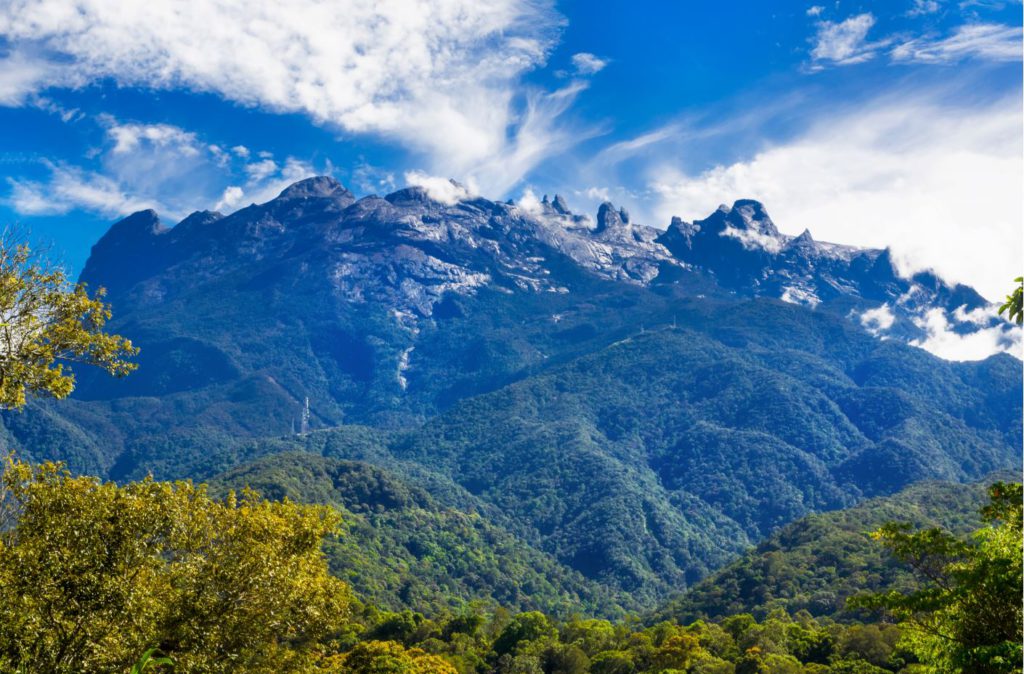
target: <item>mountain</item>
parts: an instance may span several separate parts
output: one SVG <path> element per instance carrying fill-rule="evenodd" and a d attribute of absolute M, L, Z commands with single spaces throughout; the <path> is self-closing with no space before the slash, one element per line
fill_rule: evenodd
<path fill-rule="evenodd" d="M 936 527 L 961 535 L 982 526 L 980 508 L 987 503 L 986 482 L 968 486 L 937 482 L 918 483 L 890 496 L 878 497 L 847 509 L 804 517 L 774 533 L 740 558 L 702 581 L 683 595 L 668 602 L 655 613 L 651 620 L 677 620 L 682 623 L 699 619 L 716 619 L 739 613 L 751 613 L 761 618 L 780 608 L 791 614 L 804 610 L 815 616 L 827 616 L 840 619 L 863 618 L 856 609 L 846 609 L 846 600 L 859 592 L 908 591 L 917 586 L 914 576 L 907 566 L 894 558 L 868 534 L 888 521 L 909 522 L 916 528 Z"/>
<path fill-rule="evenodd" d="M 918 311 L 977 312 L 978 294 L 925 275 L 900 278 L 885 251 L 864 251 L 781 235 L 757 202 L 741 201 L 693 224 L 676 221 L 664 232 L 632 222 L 629 214 L 606 203 L 593 219 L 572 213 L 559 196 L 532 209 L 470 196 L 441 202 L 419 187 L 359 199 L 331 178 L 314 178 L 290 186 L 277 199 L 227 215 L 200 212 L 167 229 L 151 211 L 122 219 L 96 244 L 81 280 L 108 288 L 116 319 L 109 326 L 142 346 L 139 371 L 121 381 L 82 371 L 74 399 L 3 415 L 2 441 L 37 458 L 61 458 L 75 470 L 122 480 L 142 477 L 210 479 L 247 462 L 294 449 L 373 465 L 426 492 L 438 508 L 478 513 L 487 531 L 504 531 L 535 554 L 645 608 L 687 588 L 778 528 L 810 513 L 833 510 L 928 479 L 964 482 L 1019 464 L 1021 367 L 1006 353 L 973 363 L 951 363 L 909 345 Z M 864 328 L 863 314 L 883 309 L 894 317 L 884 340 Z M 474 581 L 464 578 L 460 596 L 470 596 Z"/>
<path fill-rule="evenodd" d="M 878 332 L 908 338 L 921 338 L 920 317 L 933 310 L 943 310 L 957 331 L 978 329 L 972 321 L 956 321 L 984 303 L 977 293 L 961 286 L 949 287 L 928 273 L 907 280 L 898 276 L 887 251 L 864 251 L 781 235 L 757 202 L 741 201 L 695 224 L 674 221 L 665 233 L 633 222 L 624 210 L 603 204 L 595 221 L 571 213 L 561 197 L 532 210 L 470 196 L 454 203 L 437 202 L 423 188 L 408 188 L 383 197 L 356 198 L 333 179 L 322 177 L 298 182 L 267 204 L 250 206 L 228 216 L 199 212 L 166 229 L 151 210 L 122 219 L 97 243 L 80 279 L 92 287 L 107 287 L 117 318 L 114 327 L 128 333 L 143 347 L 140 372 L 122 382 L 83 372 L 76 397 L 96 401 L 146 397 L 169 401 L 186 392 L 191 414 L 217 416 L 216 424 L 231 432 L 258 435 L 289 432 L 309 396 L 314 428 L 353 422 L 395 426 L 418 423 L 466 396 L 491 389 L 549 361 L 605 345 L 646 323 L 644 304 L 672 305 L 680 298 L 729 302 L 741 297 L 777 297 L 860 317 Z M 254 397 L 274 403 L 252 415 L 213 413 L 197 391 L 217 389 L 214 399 Z M 661 311 L 652 319 L 671 322 L 671 311 Z M 148 409 L 137 412 L 147 418 L 159 412 Z"/>

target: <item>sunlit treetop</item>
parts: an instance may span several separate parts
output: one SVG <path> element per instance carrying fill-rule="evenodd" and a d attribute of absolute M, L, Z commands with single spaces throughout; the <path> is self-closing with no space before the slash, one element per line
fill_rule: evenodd
<path fill-rule="evenodd" d="M 44 255 L 30 249 L 16 230 L 7 229 L 0 236 L 0 407 L 10 409 L 22 408 L 31 396 L 67 397 L 74 388 L 73 363 L 97 366 L 118 377 L 126 375 L 138 366 L 129 360 L 139 352 L 129 339 L 103 331 L 111 316 L 110 306 L 103 302 L 104 289 L 97 289 L 91 296 L 83 284 L 73 285 L 62 268 L 51 264 Z"/>

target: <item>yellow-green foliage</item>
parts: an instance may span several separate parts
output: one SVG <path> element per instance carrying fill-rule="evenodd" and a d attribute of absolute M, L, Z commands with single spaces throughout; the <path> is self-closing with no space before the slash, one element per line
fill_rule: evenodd
<path fill-rule="evenodd" d="M 45 673 L 124 672 L 150 647 L 155 647 L 176 661 L 175 672 L 302 672 L 320 657 L 325 642 L 349 628 L 351 598 L 347 585 L 330 575 L 320 549 L 322 539 L 336 529 L 339 518 L 328 508 L 259 500 L 252 492 L 213 501 L 201 487 L 186 482 L 160 483 L 148 479 L 123 486 L 70 475 L 53 463 L 35 467 L 10 459 L 3 477 L 3 512 L 15 524 L 3 533 L 0 551 L 0 671 Z"/>
<path fill-rule="evenodd" d="M 367 641 L 358 644 L 347 654 L 333 658 L 333 662 L 329 663 L 327 671 L 350 674 L 458 674 L 457 670 L 443 658 L 428 654 L 419 649 L 407 649 L 398 643 L 389 641 Z"/>
<path fill-rule="evenodd" d="M 83 285 L 72 286 L 61 268 L 50 266 L 43 258 L 36 256 L 11 230 L 0 236 L 0 408 L 19 408 L 25 405 L 27 395 L 47 395 L 63 399 L 74 389 L 74 375 L 64 364 L 77 363 L 99 366 L 115 376 L 123 376 L 137 367 L 127 360 L 138 352 L 128 339 L 102 332 L 111 315 L 109 306 L 102 301 L 102 288 L 91 298 Z"/>

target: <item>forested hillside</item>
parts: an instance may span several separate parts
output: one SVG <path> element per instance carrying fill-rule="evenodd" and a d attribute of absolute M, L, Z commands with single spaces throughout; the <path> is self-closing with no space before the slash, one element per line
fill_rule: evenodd
<path fill-rule="evenodd" d="M 332 505 L 342 513 L 344 533 L 324 546 L 332 573 L 349 582 L 358 595 L 378 607 L 394 611 L 411 608 L 432 616 L 462 608 L 474 600 L 493 609 L 499 606 L 511 611 L 539 610 L 558 617 L 583 614 L 620 617 L 640 606 L 632 596 L 583 577 L 473 510 L 443 506 L 420 487 L 404 481 L 389 472 L 363 463 L 341 461 L 301 452 L 285 452 L 236 468 L 211 482 L 214 493 L 249 487 L 272 499 L 288 498 L 301 503 Z"/>
<path fill-rule="evenodd" d="M 779 608 L 793 614 L 801 611 L 842 620 L 861 619 L 870 614 L 847 606 L 847 600 L 862 592 L 906 591 L 916 586 L 917 581 L 909 568 L 892 557 L 869 534 L 887 522 L 902 521 L 921 529 L 936 527 L 963 535 L 981 525 L 980 509 L 984 503 L 988 481 L 968 486 L 930 482 L 918 483 L 891 496 L 874 498 L 853 507 L 828 513 L 809 515 L 782 528 L 735 561 L 705 579 L 680 597 L 669 601 L 654 614 L 658 618 L 686 622 L 702 618 L 718 619 L 738 613 L 748 612 L 762 617 Z"/>

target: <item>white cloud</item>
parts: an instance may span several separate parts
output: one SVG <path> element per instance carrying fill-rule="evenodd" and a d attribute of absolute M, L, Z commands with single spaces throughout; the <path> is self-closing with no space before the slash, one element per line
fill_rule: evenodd
<path fill-rule="evenodd" d="M 891 52 L 891 58 L 898 62 L 933 63 L 950 63 L 968 59 L 1011 62 L 1021 60 L 1022 54 L 1021 42 L 1022 36 L 1022 27 L 987 23 L 960 25 L 950 36 L 940 39 L 916 38 L 902 43 L 894 47 Z"/>
<path fill-rule="evenodd" d="M 913 17 L 931 14 L 939 11 L 940 5 L 937 0 L 914 0 L 912 8 L 907 12 L 907 16 Z"/>
<path fill-rule="evenodd" d="M 536 195 L 531 188 L 526 188 L 523 192 L 521 196 L 516 202 L 517 207 L 529 214 L 535 216 L 541 215 L 543 211 L 542 201 Z"/>
<path fill-rule="evenodd" d="M 169 218 L 179 218 L 196 208 L 211 207 L 215 210 L 234 208 L 246 196 L 259 203 L 271 199 L 292 182 L 323 172 L 330 172 L 330 165 L 320 171 L 307 162 L 288 157 L 283 165 L 269 158 L 249 162 L 237 153 L 227 153 L 217 145 L 204 143 L 195 133 L 167 124 L 122 123 L 108 115 L 99 119 L 107 135 L 107 145 L 98 149 L 94 165 L 87 168 L 56 162 L 43 162 L 49 176 L 42 180 L 8 179 L 10 191 L 5 201 L 16 211 L 24 215 L 61 214 L 78 209 L 115 217 L 146 208 L 152 208 Z"/>
<path fill-rule="evenodd" d="M 449 179 L 430 175 L 420 171 L 410 171 L 405 173 L 404 177 L 407 184 L 423 188 L 432 199 L 445 204 L 452 205 L 475 195 L 475 191 L 471 188 Z"/>
<path fill-rule="evenodd" d="M 874 57 L 884 42 L 867 42 L 867 34 L 876 21 L 872 13 L 862 13 L 840 22 L 822 21 L 818 23 L 814 46 L 811 51 L 812 60 L 819 68 L 824 62 L 836 65 L 847 65 L 864 62 Z"/>
<path fill-rule="evenodd" d="M 824 7 L 819 5 L 811 5 L 806 11 L 806 16 L 816 17 L 820 15 L 824 11 Z"/>
<path fill-rule="evenodd" d="M 598 57 L 591 53 L 582 52 L 572 55 L 572 62 L 577 73 L 581 75 L 592 75 L 604 69 L 608 64 L 607 60 Z"/>
<path fill-rule="evenodd" d="M 606 202 L 611 202 L 611 197 L 610 190 L 606 187 L 589 187 L 582 191 L 584 195 L 589 199 L 593 201 Z"/>
<path fill-rule="evenodd" d="M 243 189 L 239 186 L 231 185 L 225 188 L 219 201 L 214 205 L 213 210 L 218 212 L 231 209 L 239 203 L 245 194 Z"/>
<path fill-rule="evenodd" d="M 11 193 L 7 200 L 13 209 L 22 214 L 31 215 L 45 215 L 64 214 L 76 209 L 84 209 L 112 217 L 158 206 L 157 202 L 144 198 L 139 198 L 129 195 L 115 179 L 65 165 L 49 164 L 50 176 L 46 183 L 9 178 Z"/>
<path fill-rule="evenodd" d="M 167 124 L 139 124 L 135 123 L 121 124 L 113 122 L 108 130 L 108 134 L 114 142 L 112 154 L 127 154 L 137 151 L 141 143 L 147 143 L 160 148 L 174 147 L 185 156 L 194 157 L 200 153 L 195 134 Z"/>
<path fill-rule="evenodd" d="M 720 234 L 722 236 L 737 239 L 746 250 L 763 250 L 773 253 L 778 253 L 781 249 L 784 242 L 780 239 L 760 232 L 753 229 L 738 229 L 728 225 Z"/>
<path fill-rule="evenodd" d="M 54 66 L 46 60 L 22 50 L 13 50 L 0 60 L 0 106 L 20 106 L 34 99 L 36 94 L 53 74 Z"/>
<path fill-rule="evenodd" d="M 923 317 L 915 320 L 915 324 L 927 332 L 927 338 L 911 342 L 912 345 L 925 349 L 946 360 L 963 361 L 981 360 L 997 352 L 1007 352 L 1018 358 L 1022 358 L 1022 329 L 1004 322 L 989 328 L 983 328 L 968 334 L 959 334 L 953 331 L 943 309 L 932 309 Z"/>
<path fill-rule="evenodd" d="M 0 81 L 0 103 L 17 104 L 28 92 L 45 87 L 74 86 L 109 78 L 120 85 L 213 92 L 228 100 L 273 111 L 303 113 L 318 121 L 352 132 L 379 135 L 425 155 L 433 173 L 490 181 L 499 191 L 573 138 L 553 122 L 571 100 L 564 91 L 545 95 L 523 89 L 521 75 L 543 63 L 563 21 L 548 0 L 355 0 L 340 5 L 312 0 L 216 0 L 184 6 L 171 0 L 124 4 L 100 0 L 9 0 L 0 14 L 0 37 L 12 46 L 29 45 L 48 59 L 18 62 L 17 74 Z"/>
<path fill-rule="evenodd" d="M 324 167 L 319 168 L 307 161 L 288 156 L 283 165 L 276 166 L 275 172 L 267 173 L 262 173 L 257 177 L 251 177 L 245 185 L 245 192 L 250 203 L 263 203 L 277 197 L 286 187 L 300 180 L 318 175 L 329 174 L 333 172 L 333 166 L 328 162 Z"/>
<path fill-rule="evenodd" d="M 891 328 L 895 322 L 895 316 L 887 303 L 883 303 L 882 305 L 876 308 L 864 311 L 859 318 L 861 325 L 872 334 L 877 336 Z"/>
<path fill-rule="evenodd" d="M 993 320 L 998 314 L 998 305 L 994 304 L 991 305 L 978 307 L 972 310 L 968 311 L 965 306 L 957 307 L 954 311 L 954 316 L 958 321 L 972 323 L 979 326 L 985 326 L 991 324 Z"/>
<path fill-rule="evenodd" d="M 277 163 L 273 159 L 265 158 L 260 160 L 245 164 L 243 168 L 248 175 L 250 180 L 259 181 L 271 176 L 279 170 Z"/>
<path fill-rule="evenodd" d="M 351 176 L 352 186 L 361 192 L 374 194 L 394 192 L 396 188 L 396 181 L 394 173 L 385 169 L 363 162 L 353 170 Z"/>
<path fill-rule="evenodd" d="M 1022 168 L 1021 114 L 1016 96 L 975 108 L 963 108 L 936 102 L 931 96 L 901 94 L 867 103 L 850 112 L 820 111 L 802 135 L 732 163 L 693 173 L 682 171 L 672 155 L 647 169 L 658 222 L 667 223 L 673 214 L 689 220 L 703 218 L 719 204 L 749 197 L 763 201 L 779 227 L 793 235 L 810 228 L 816 239 L 872 247 L 891 246 L 904 271 L 933 267 L 945 278 L 969 283 L 990 299 L 1002 296 L 1009 281 L 1018 274 L 1022 251 L 1021 231 L 1024 172 Z"/>

